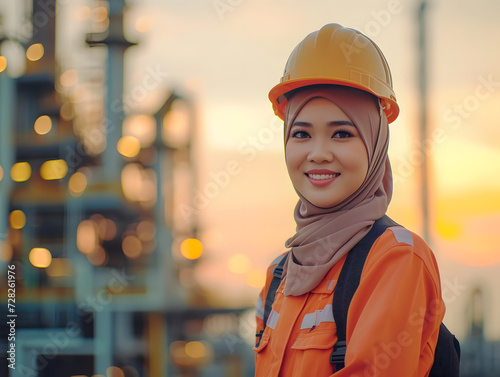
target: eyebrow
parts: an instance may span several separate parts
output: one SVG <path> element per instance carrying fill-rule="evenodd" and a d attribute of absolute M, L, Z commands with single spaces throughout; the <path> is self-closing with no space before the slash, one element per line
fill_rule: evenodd
<path fill-rule="evenodd" d="M 327 124 L 330 126 L 339 126 L 346 125 L 355 127 L 355 125 L 351 122 L 347 120 L 341 120 L 337 121 L 332 121 Z M 299 126 L 310 127 L 313 125 L 311 123 L 302 121 L 297 121 L 293 123 L 291 127 L 295 126 Z"/>

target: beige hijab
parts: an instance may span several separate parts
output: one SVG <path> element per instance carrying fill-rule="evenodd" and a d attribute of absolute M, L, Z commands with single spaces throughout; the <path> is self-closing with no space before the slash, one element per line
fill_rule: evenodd
<path fill-rule="evenodd" d="M 288 99 L 285 115 L 284 142 L 285 146 L 290 136 L 290 128 L 300 111 L 309 100 L 319 97 L 324 98 L 339 106 L 356 126 L 366 147 L 368 156 L 368 170 L 364 182 L 352 195 L 334 207 L 328 208 L 320 208 L 309 202 L 299 191 L 295 189 L 300 198 L 295 208 L 294 215 L 297 226 L 295 235 L 286 241 L 285 247 L 291 247 L 291 252 L 285 266 L 286 282 L 283 294 L 296 296 L 304 294 L 315 288 L 336 262 L 349 252 L 352 247 L 367 234 L 376 220 L 385 214 L 392 195 L 392 174 L 387 154 L 388 146 L 388 121 L 375 96 L 357 89 L 330 85 L 319 85 L 300 90 Z"/>

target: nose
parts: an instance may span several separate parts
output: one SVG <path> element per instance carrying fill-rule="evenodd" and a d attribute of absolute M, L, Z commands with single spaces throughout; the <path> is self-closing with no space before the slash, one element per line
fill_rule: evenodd
<path fill-rule="evenodd" d="M 326 140 L 322 138 L 318 138 L 314 143 L 311 143 L 311 149 L 309 152 L 308 157 L 309 161 L 317 163 L 329 162 L 333 162 L 333 152 L 331 146 L 328 139 Z"/>

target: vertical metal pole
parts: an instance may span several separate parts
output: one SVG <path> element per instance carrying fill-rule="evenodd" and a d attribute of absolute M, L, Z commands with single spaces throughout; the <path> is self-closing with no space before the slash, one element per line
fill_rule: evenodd
<path fill-rule="evenodd" d="M 105 303 L 103 306 L 95 310 L 94 325 L 94 345 L 95 367 L 95 373 L 99 375 L 106 375 L 106 369 L 113 365 L 113 351 L 112 353 L 113 345 L 113 325 L 111 307 L 110 309 Z"/>
<path fill-rule="evenodd" d="M 10 194 L 12 186 L 12 181 L 10 178 L 10 171 L 14 161 L 13 140 L 13 109 L 15 109 L 15 84 L 13 79 L 7 76 L 6 72 L 0 74 L 0 165 L 3 170 L 3 177 L 0 182 L 0 242 L 5 239 L 7 230 L 7 221 L 9 208 Z"/>
<path fill-rule="evenodd" d="M 429 208 L 429 157 L 425 152 L 425 146 L 428 130 L 427 81 L 427 49 L 426 26 L 426 16 L 427 0 L 421 0 L 418 13 L 419 43 L 419 72 L 418 76 L 419 82 L 419 105 L 420 109 L 419 124 L 419 141 L 422 152 L 422 162 L 420 172 L 421 211 L 422 213 L 422 235 L 425 241 L 430 243 Z"/>
<path fill-rule="evenodd" d="M 108 52 L 108 56 L 106 68 L 105 120 L 104 124 L 106 137 L 106 147 L 103 153 L 103 167 L 105 179 L 114 182 L 120 182 L 122 161 L 117 150 L 117 143 L 122 135 L 122 125 L 124 117 L 123 100 L 124 60 L 125 45 L 110 39 L 107 44 Z M 109 36 L 115 38 L 119 38 L 123 36 L 123 16 L 124 0 L 109 0 Z"/>

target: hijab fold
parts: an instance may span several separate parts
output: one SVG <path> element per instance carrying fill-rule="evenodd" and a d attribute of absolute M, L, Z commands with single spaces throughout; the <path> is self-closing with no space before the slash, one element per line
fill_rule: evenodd
<path fill-rule="evenodd" d="M 297 225 L 296 234 L 286 241 L 285 246 L 292 249 L 284 267 L 286 279 L 284 291 L 285 295 L 299 296 L 315 288 L 335 263 L 348 253 L 351 248 L 367 234 L 376 220 L 385 214 L 392 195 L 392 175 L 387 153 L 389 136 L 387 119 L 376 97 L 368 93 L 357 89 L 340 86 L 326 85 L 308 87 L 293 94 L 288 100 L 285 115 L 284 140 L 285 146 L 290 136 L 290 128 L 302 108 L 313 98 L 325 98 L 340 108 L 355 125 L 366 147 L 368 158 L 368 170 L 364 182 L 354 193 L 336 206 L 329 208 L 321 208 L 312 204 L 296 189 L 299 199 L 294 211 L 294 217 Z"/>

